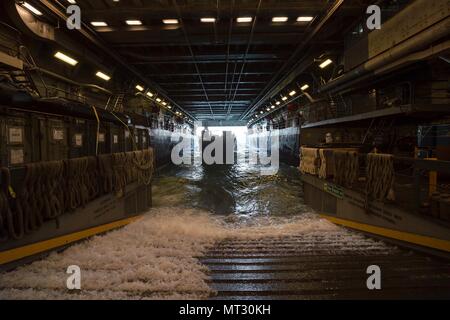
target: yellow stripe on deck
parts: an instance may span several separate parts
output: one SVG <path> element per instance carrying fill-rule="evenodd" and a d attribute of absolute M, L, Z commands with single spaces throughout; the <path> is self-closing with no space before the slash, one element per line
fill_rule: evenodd
<path fill-rule="evenodd" d="M 97 234 L 106 232 L 126 225 L 140 218 L 141 217 L 137 216 L 95 227 L 66 235 L 51 239 L 12 249 L 6 251 L 0 252 L 0 265 L 15 261 L 20 259 L 57 248 L 92 236 Z"/>
<path fill-rule="evenodd" d="M 336 224 L 342 225 L 350 228 L 390 238 L 423 246 L 445 251 L 450 253 L 450 241 L 440 239 L 406 232 L 365 224 L 348 220 L 333 217 L 326 215 L 321 214 L 321 218 L 322 217 Z"/>

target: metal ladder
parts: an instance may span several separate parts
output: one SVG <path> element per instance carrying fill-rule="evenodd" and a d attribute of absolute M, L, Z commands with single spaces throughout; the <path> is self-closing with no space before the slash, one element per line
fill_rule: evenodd
<path fill-rule="evenodd" d="M 110 110 L 114 112 L 123 111 L 123 102 L 125 95 L 124 93 L 119 93 L 118 95 L 112 96 L 109 97 L 105 107 L 105 110 Z"/>
<path fill-rule="evenodd" d="M 39 90 L 38 89 L 28 70 L 24 69 L 25 70 L 18 70 L 10 71 L 9 74 L 15 85 L 16 85 L 20 88 L 32 93 L 32 94 L 40 96 Z"/>
<path fill-rule="evenodd" d="M 351 108 L 346 102 L 342 95 L 338 93 L 339 94 L 333 95 L 329 94 L 330 110 L 331 111 L 333 116 L 338 118 L 341 117 L 350 116 L 352 111 Z"/>

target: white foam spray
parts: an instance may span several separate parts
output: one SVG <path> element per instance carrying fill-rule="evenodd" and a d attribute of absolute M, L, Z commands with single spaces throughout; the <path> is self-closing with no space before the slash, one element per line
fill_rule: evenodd
<path fill-rule="evenodd" d="M 60 253 L 53 253 L 43 259 L 4 274 L 0 274 L 0 299 L 203 299 L 215 294 L 213 290 L 207 285 L 208 271 L 197 259 L 216 243 L 226 239 L 257 239 L 296 236 L 312 237 L 318 235 L 332 239 L 340 238 L 339 248 L 330 248 L 330 250 L 360 250 L 354 254 L 366 254 L 356 243 L 365 244 L 365 250 L 381 249 L 388 253 L 389 248 L 382 243 L 338 227 L 312 213 L 308 213 L 289 218 L 252 218 L 251 224 L 234 218 L 214 215 L 197 209 L 172 208 L 162 207 L 153 209 L 137 221 L 125 227 L 74 245 Z M 71 265 L 78 265 L 82 271 L 81 291 L 71 291 L 66 288 L 66 268 Z"/>

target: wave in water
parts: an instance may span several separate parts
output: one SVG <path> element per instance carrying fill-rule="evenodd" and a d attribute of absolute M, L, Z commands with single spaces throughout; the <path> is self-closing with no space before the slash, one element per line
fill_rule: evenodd
<path fill-rule="evenodd" d="M 237 219 L 235 215 L 219 216 L 201 210 L 171 207 L 153 209 L 137 221 L 123 228 L 101 236 L 97 236 L 78 244 L 74 245 L 60 253 L 52 253 L 48 257 L 0 276 L 0 299 L 202 299 L 210 297 L 215 292 L 207 285 L 208 271 L 197 259 L 217 243 L 226 239 L 257 239 L 293 236 L 318 236 L 333 239 L 340 238 L 339 247 L 329 248 L 337 253 L 343 249 L 352 251 L 356 254 L 365 254 L 365 250 L 380 249 L 388 255 L 389 247 L 380 242 L 370 239 L 336 226 L 312 213 L 307 213 L 294 217 L 259 217 L 247 220 Z M 71 265 L 78 265 L 81 269 L 81 279 L 82 291 L 70 291 L 66 289 L 67 269 Z M 359 243 L 362 247 L 354 246 Z"/>

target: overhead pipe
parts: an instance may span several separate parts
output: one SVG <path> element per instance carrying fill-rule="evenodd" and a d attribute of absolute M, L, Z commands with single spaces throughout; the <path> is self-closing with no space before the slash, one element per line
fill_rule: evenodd
<path fill-rule="evenodd" d="M 450 34 L 450 17 L 446 17 L 446 18 L 425 30 L 397 45 L 378 55 L 352 70 L 324 85 L 318 89 L 318 93 L 324 93 L 332 90 L 339 86 L 341 90 L 350 85 L 352 80 L 370 73 L 375 73 L 375 70 L 392 63 L 401 58 L 432 44 L 434 42 Z"/>
<path fill-rule="evenodd" d="M 246 50 L 244 56 L 243 61 L 236 86 L 231 102 L 232 103 L 229 102 L 227 113 L 227 118 L 228 118 L 232 110 L 234 101 L 235 101 L 236 95 L 239 88 L 242 77 L 243 72 L 247 62 L 247 58 L 251 45 L 253 38 L 258 16 L 262 2 L 262 0 L 260 0 L 257 7 L 254 20 L 253 21 L 248 41 Z"/>
<path fill-rule="evenodd" d="M 368 80 L 374 76 L 379 76 L 384 74 L 388 72 L 401 67 L 421 60 L 428 59 L 432 57 L 446 52 L 450 50 L 450 40 L 431 47 L 425 50 L 413 53 L 407 56 L 388 65 L 384 66 L 379 69 L 375 70 L 373 73 L 369 73 L 360 78 L 357 78 L 340 86 L 338 86 L 332 89 L 333 92 L 341 91 L 341 93 L 345 93 L 352 89 L 351 87 Z"/>
<path fill-rule="evenodd" d="M 189 39 L 186 28 L 185 27 L 180 8 L 179 7 L 176 0 L 174 2 L 174 3 L 180 22 L 183 33 L 185 40 L 188 45 L 188 48 L 193 60 L 195 68 L 201 84 L 206 99 L 209 106 L 212 117 L 214 120 L 214 114 L 206 89 L 196 58 L 194 51 L 193 53 L 192 45 Z"/>
<path fill-rule="evenodd" d="M 224 97 L 226 101 L 228 97 L 227 91 L 228 85 L 228 83 L 229 65 L 230 47 L 231 38 L 233 25 L 234 18 L 233 17 L 235 2 L 235 0 L 232 1 L 230 19 L 228 34 L 227 45 L 226 63 L 225 80 Z M 231 88 L 233 85 L 233 83 L 231 83 Z M 226 109 L 226 106 L 223 108 Z"/>
<path fill-rule="evenodd" d="M 0 103 L 8 108 L 10 108 L 57 115 L 69 115 L 89 119 L 95 119 L 95 116 L 92 107 L 80 102 L 68 101 L 61 98 L 36 98 L 32 96 L 26 91 L 14 89 L 6 85 L 0 84 Z M 100 108 L 95 108 L 101 120 L 117 123 L 118 119 L 114 116 L 110 112 Z M 124 119 L 122 115 L 117 115 Z"/>
<path fill-rule="evenodd" d="M 104 93 L 110 95 L 114 95 L 112 94 L 114 93 L 109 90 L 94 84 L 89 84 L 77 82 L 73 80 L 63 76 L 56 73 L 40 67 L 36 67 L 32 69 L 54 78 L 76 86 L 89 88 L 98 90 Z"/>
<path fill-rule="evenodd" d="M 277 80 L 283 73 L 287 67 L 292 65 L 295 57 L 303 50 L 322 28 L 334 15 L 343 4 L 345 0 L 336 0 L 324 16 L 313 30 L 307 37 L 306 39 L 299 44 L 291 56 L 284 64 L 279 70 L 269 83 L 265 87 L 262 92 L 267 92 L 266 94 L 258 96 L 252 106 L 243 113 L 240 118 L 241 120 L 247 117 L 250 113 L 256 109 L 273 94 L 275 88 L 279 86 L 283 81 L 283 79 Z M 272 88 L 272 90 L 269 89 Z"/>

